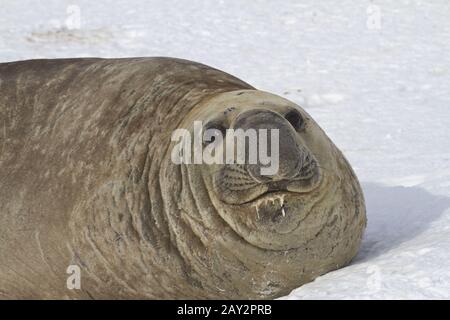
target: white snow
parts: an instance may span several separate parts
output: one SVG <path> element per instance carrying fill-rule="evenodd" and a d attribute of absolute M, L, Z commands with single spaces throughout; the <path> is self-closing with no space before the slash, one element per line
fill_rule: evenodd
<path fill-rule="evenodd" d="M 108 57 L 143 56 L 173 56 L 202 62 L 233 74 L 261 89 L 281 95 L 301 105 L 316 119 L 351 162 L 361 181 L 366 195 L 369 222 L 361 250 L 350 266 L 327 274 L 292 292 L 286 299 L 419 298 L 450 298 L 450 4 L 447 0 L 423 1 L 348 1 L 293 1 L 234 0 L 220 1 L 171 1 L 165 0 L 143 1 L 64 1 L 0 0 L 0 61 L 40 58 L 97 56 Z"/>

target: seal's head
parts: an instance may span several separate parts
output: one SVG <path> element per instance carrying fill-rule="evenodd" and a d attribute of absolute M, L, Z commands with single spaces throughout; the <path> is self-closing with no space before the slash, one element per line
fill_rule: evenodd
<path fill-rule="evenodd" d="M 347 263 L 355 254 L 360 241 L 365 220 L 362 194 L 356 178 L 344 157 L 313 119 L 299 106 L 279 96 L 256 90 L 241 90 L 219 94 L 202 102 L 183 119 L 181 127 L 188 128 L 195 138 L 194 122 L 201 120 L 203 127 L 201 148 L 204 154 L 214 154 L 216 158 L 208 163 L 185 165 L 182 170 L 182 179 L 187 186 L 179 191 L 185 194 L 188 188 L 191 200 L 184 200 L 183 211 L 193 205 L 197 214 L 188 214 L 191 225 L 196 225 L 195 232 L 201 239 L 204 234 L 213 234 L 215 239 L 204 240 L 209 246 L 220 247 L 216 252 L 223 257 L 231 254 L 237 257 L 237 265 L 252 272 L 264 265 L 274 265 L 270 271 L 262 271 L 267 277 L 260 285 L 246 286 L 246 296 L 252 296 L 252 290 L 258 292 L 257 297 L 271 296 L 308 281 L 318 275 Z M 247 139 L 242 151 L 235 142 L 233 149 L 227 149 L 227 144 L 236 137 L 238 130 Z M 227 162 L 228 150 L 233 150 L 235 160 L 240 151 L 244 156 L 244 163 Z M 265 135 L 258 135 L 262 128 L 267 130 Z M 250 160 L 256 149 L 256 162 Z M 217 270 L 227 269 L 223 266 L 216 266 Z M 274 129 L 278 135 L 270 135 Z M 225 259 L 218 259 L 222 265 Z"/>
<path fill-rule="evenodd" d="M 211 200 L 221 216 L 237 232 L 247 240 L 256 246 L 268 249 L 289 249 L 299 246 L 307 240 L 306 233 L 310 234 L 320 229 L 319 221 L 307 224 L 299 223 L 307 217 L 312 197 L 317 197 L 319 186 L 321 195 L 330 191 L 326 189 L 327 170 L 335 166 L 328 138 L 305 111 L 290 101 L 269 93 L 252 90 L 246 90 L 222 94 L 206 102 L 206 106 L 193 113 L 194 118 L 202 119 L 204 133 L 212 129 L 221 134 L 224 138 L 203 136 L 203 151 L 215 143 L 216 150 L 227 152 L 227 143 L 234 142 L 234 159 L 237 160 L 238 148 L 244 146 L 245 158 L 244 163 L 227 163 L 227 154 L 220 154 L 221 163 L 202 166 L 202 172 Z M 265 135 L 261 135 L 260 129 L 266 129 Z M 278 143 L 278 147 L 273 149 L 274 143 Z M 277 135 L 271 135 L 275 128 Z M 251 153 L 256 161 L 251 161 Z M 267 157 L 265 164 L 262 155 Z"/>

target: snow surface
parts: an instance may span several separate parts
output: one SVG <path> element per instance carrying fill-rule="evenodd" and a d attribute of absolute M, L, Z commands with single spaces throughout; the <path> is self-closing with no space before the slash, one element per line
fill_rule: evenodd
<path fill-rule="evenodd" d="M 303 106 L 325 130 L 350 161 L 362 183 L 367 201 L 368 226 L 360 252 L 350 266 L 327 274 L 292 292 L 286 299 L 420 298 L 450 298 L 450 1 L 348 1 L 292 1 L 233 0 L 221 1 L 131 1 L 64 1 L 0 0 L 0 62 L 33 58 L 100 56 L 105 57 L 149 56 L 173 56 L 201 62 L 231 73 L 261 89 L 281 95 Z"/>

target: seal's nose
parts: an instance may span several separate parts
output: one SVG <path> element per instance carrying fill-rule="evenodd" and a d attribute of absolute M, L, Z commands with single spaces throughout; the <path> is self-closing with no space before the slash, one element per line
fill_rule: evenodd
<path fill-rule="evenodd" d="M 253 163 L 249 162 L 249 152 L 254 152 L 254 148 L 247 141 L 246 146 L 246 163 L 248 163 L 248 170 L 254 179 L 261 182 L 280 182 L 289 180 L 296 176 L 301 168 L 302 150 L 298 144 L 297 134 L 290 122 L 280 114 L 270 110 L 260 109 L 253 109 L 242 113 L 237 117 L 233 125 L 233 129 L 241 129 L 245 132 L 252 128 L 257 134 L 257 143 L 258 149 L 257 163 Z M 273 174 L 267 175 L 261 174 L 261 168 L 269 166 L 261 159 L 261 149 L 264 150 L 272 161 L 278 161 L 278 170 Z M 261 135 L 259 129 L 266 129 L 267 135 Z M 278 130 L 278 136 L 270 134 L 272 130 Z M 273 148 L 274 143 L 278 143 L 278 148 Z M 278 137 L 278 141 L 272 141 L 273 137 Z"/>

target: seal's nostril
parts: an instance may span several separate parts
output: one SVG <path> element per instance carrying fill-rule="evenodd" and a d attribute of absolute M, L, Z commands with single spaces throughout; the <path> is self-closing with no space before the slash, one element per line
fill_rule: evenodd
<path fill-rule="evenodd" d="M 304 127 L 304 120 L 301 114 L 296 110 L 290 110 L 285 116 L 286 120 L 291 124 L 294 129 L 298 131 L 303 129 Z"/>

